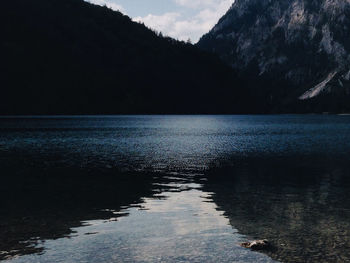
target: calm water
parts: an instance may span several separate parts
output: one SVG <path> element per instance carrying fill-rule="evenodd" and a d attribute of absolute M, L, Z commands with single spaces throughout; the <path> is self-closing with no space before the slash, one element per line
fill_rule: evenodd
<path fill-rule="evenodd" d="M 350 262 L 350 116 L 306 115 L 282 115 L 278 116 L 144 116 L 32 117 L 0 118 L 0 163 L 2 171 L 0 226 L 0 259 L 11 262 L 274 262 Z M 268 238 L 273 244 L 273 250 L 258 253 L 239 247 L 241 241 Z"/>

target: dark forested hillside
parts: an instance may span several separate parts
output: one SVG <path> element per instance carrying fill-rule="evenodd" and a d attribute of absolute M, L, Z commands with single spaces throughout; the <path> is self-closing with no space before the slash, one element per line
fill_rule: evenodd
<path fill-rule="evenodd" d="M 81 114 L 90 113 L 211 113 L 243 111 L 235 87 L 239 85 L 231 69 L 223 64 L 215 56 L 204 52 L 189 44 L 165 37 L 161 37 L 141 24 L 132 22 L 130 18 L 107 8 L 90 4 L 80 0 L 12 0 L 1 3 L 0 14 L 1 37 L 0 42 L 0 81 L 1 85 L 0 114 Z"/>

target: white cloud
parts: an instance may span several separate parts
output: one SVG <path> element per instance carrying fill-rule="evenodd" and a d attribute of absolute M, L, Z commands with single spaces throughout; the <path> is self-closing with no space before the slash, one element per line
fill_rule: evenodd
<path fill-rule="evenodd" d="M 136 17 L 135 16 L 134 21 L 141 22 L 145 23 L 145 24 L 153 29 L 155 29 L 158 31 L 164 32 L 168 32 L 173 26 L 181 16 L 181 14 L 174 12 L 172 13 L 166 13 L 162 15 L 154 15 L 150 14 L 144 17 Z"/>
<path fill-rule="evenodd" d="M 179 12 L 173 12 L 157 15 L 150 14 L 146 16 L 133 18 L 135 21 L 142 22 L 146 24 L 149 27 L 161 32 L 166 35 L 182 40 L 186 40 L 190 38 L 195 43 L 201 36 L 209 31 L 226 12 L 235 0 L 174 0 L 176 4 L 184 8 L 189 8 L 196 13 L 191 17 L 187 17 Z"/>
<path fill-rule="evenodd" d="M 209 7 L 213 7 L 225 1 L 219 0 L 175 0 L 175 2 L 179 5 L 192 8 L 200 8 Z"/>
<path fill-rule="evenodd" d="M 123 12 L 125 11 L 122 6 L 115 3 L 110 0 L 87 0 L 88 2 L 99 5 L 104 6 L 106 6 L 114 10 Z"/>

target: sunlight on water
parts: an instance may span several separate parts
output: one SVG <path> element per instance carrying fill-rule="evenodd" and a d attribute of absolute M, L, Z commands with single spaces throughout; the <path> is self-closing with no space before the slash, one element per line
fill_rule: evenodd
<path fill-rule="evenodd" d="M 0 118 L 0 155 L 4 160 L 11 157 L 12 152 L 23 157 L 24 161 L 30 161 L 31 165 L 97 167 L 109 168 L 114 167 L 141 171 L 147 169 L 165 172 L 184 173 L 190 174 L 201 172 L 217 161 L 222 161 L 232 156 L 309 154 L 328 153 L 350 154 L 350 116 L 325 116 L 311 115 L 307 116 L 289 115 L 277 115 L 275 116 L 115 116 L 101 117 L 97 116 L 71 117 L 52 117 Z"/>

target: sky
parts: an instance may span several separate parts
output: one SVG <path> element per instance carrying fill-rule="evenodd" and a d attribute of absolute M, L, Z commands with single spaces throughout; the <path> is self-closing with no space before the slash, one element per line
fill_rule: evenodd
<path fill-rule="evenodd" d="M 177 39 L 186 41 L 189 39 L 194 43 L 196 43 L 202 35 L 208 32 L 228 10 L 234 1 L 235 0 L 87 0 L 90 2 L 101 5 L 105 5 L 115 10 L 118 10 L 129 16 L 135 21 L 142 22 L 147 26 L 160 32 L 164 35 L 172 37 Z"/>

